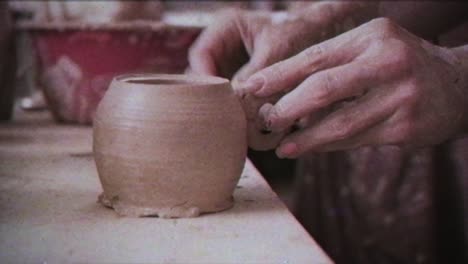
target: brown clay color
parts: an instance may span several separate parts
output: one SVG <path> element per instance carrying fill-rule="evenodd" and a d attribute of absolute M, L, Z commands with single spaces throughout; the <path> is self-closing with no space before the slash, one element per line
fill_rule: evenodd
<path fill-rule="evenodd" d="M 94 123 L 94 136 L 93 149 L 100 180 L 104 191 L 98 200 L 103 204 L 116 210 L 119 214 L 129 216 L 193 217 L 205 212 L 214 212 L 230 208 L 233 204 L 232 194 L 241 174 L 245 162 L 247 143 L 245 115 L 239 102 L 232 89 L 228 80 L 220 78 L 183 75 L 143 74 L 145 75 L 127 75 L 115 78 L 98 107 Z"/>
<path fill-rule="evenodd" d="M 235 81 L 233 81 L 233 85 L 236 89 L 246 116 L 247 122 L 247 128 L 248 146 L 254 150 L 263 151 L 270 150 L 276 148 L 287 133 L 289 131 L 277 132 L 266 131 L 264 127 L 264 121 L 261 116 L 260 111 L 261 107 L 268 103 L 273 104 L 277 102 L 284 94 L 279 93 L 265 98 L 260 98 L 250 94 L 242 94 L 241 90 L 236 88 L 239 84 Z"/>

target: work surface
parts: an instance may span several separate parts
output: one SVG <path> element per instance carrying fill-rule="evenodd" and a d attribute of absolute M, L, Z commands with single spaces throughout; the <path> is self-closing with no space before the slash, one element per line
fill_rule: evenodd
<path fill-rule="evenodd" d="M 231 210 L 188 219 L 132 218 L 119 217 L 115 212 L 96 203 L 101 188 L 92 156 L 92 129 L 85 127 L 54 124 L 47 113 L 18 113 L 13 122 L 0 124 L 0 258 L 3 263 L 67 263 L 71 262 L 144 263 L 331 263 L 329 259 L 296 220 L 248 160 L 234 196 L 235 204 Z"/>

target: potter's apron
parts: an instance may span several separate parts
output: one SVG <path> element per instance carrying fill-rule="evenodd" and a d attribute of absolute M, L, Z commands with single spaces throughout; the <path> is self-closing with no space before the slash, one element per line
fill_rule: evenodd
<path fill-rule="evenodd" d="M 351 151 L 310 155 L 300 160 L 298 166 L 296 212 L 298 218 L 313 236 L 338 264 L 343 263 L 375 264 L 386 263 L 467 263 L 468 213 L 468 137 L 463 139 L 433 147 L 407 153 L 396 147 L 363 148 Z M 468 21 L 442 35 L 437 41 L 440 45 L 453 47 L 468 44 Z"/>

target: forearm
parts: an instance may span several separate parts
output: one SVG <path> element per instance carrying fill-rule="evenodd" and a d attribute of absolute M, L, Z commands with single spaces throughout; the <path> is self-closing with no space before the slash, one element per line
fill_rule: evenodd
<path fill-rule="evenodd" d="M 320 28 L 323 39 L 327 39 L 333 37 L 360 25 L 379 16 L 379 1 L 315 1 L 311 2 L 305 1 L 295 1 L 290 5 L 288 13 L 293 17 L 298 18 L 312 25 L 312 28 Z"/>
<path fill-rule="evenodd" d="M 318 21 L 316 20 L 338 23 L 347 20 L 351 20 L 358 25 L 378 16 L 379 5 L 379 1 L 317 1 L 313 2 L 307 2 L 297 3 L 289 10 L 294 14 L 298 15 L 310 21 Z"/>
<path fill-rule="evenodd" d="M 462 130 L 460 134 L 465 135 L 468 133 L 468 45 L 464 45 L 456 48 L 452 48 L 457 58 L 457 63 L 456 63 L 459 76 L 458 80 L 457 80 L 460 84 L 460 88 L 465 97 L 467 102 L 465 106 L 465 110 L 463 113 L 463 121 L 464 119 Z"/>
<path fill-rule="evenodd" d="M 459 23 L 468 17 L 468 3 L 464 2 L 423 1 L 422 1 L 381 1 L 379 8 L 379 15 L 383 17 L 387 17 L 393 20 L 401 26 L 411 32 L 419 36 L 428 40 L 433 40 L 438 36 Z"/>
<path fill-rule="evenodd" d="M 420 1 L 317 1 L 315 2 L 297 2 L 293 4 L 290 9 L 291 13 L 309 21 L 323 23 L 325 27 L 337 34 L 350 29 L 377 17 L 388 17 L 411 32 L 425 39 L 432 40 L 468 17 L 468 3 L 462 2 Z"/>

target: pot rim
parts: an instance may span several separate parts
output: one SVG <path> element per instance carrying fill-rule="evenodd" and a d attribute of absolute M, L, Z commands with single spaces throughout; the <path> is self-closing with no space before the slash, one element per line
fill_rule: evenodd
<path fill-rule="evenodd" d="M 221 77 L 203 75 L 187 74 L 165 74 L 143 73 L 134 73 L 132 74 L 124 74 L 114 77 L 113 82 L 123 83 L 130 84 L 141 85 L 145 87 L 154 87 L 154 86 L 170 88 L 181 87 L 185 87 L 216 86 L 229 84 L 229 80 Z"/>

